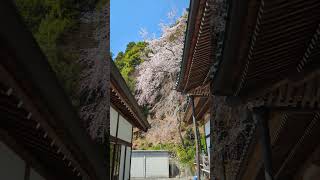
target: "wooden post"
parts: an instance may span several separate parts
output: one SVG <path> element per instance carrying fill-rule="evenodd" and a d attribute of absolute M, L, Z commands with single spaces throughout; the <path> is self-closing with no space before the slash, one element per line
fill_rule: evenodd
<path fill-rule="evenodd" d="M 272 161 L 272 153 L 270 137 L 269 133 L 268 118 L 268 110 L 264 107 L 260 107 L 258 108 L 254 108 L 253 111 L 253 117 L 256 122 L 258 122 L 259 126 L 260 126 L 261 136 L 262 152 L 264 164 L 265 172 L 265 179 L 268 180 L 274 180 L 273 174 Z"/>
<path fill-rule="evenodd" d="M 196 150 L 196 157 L 197 173 L 197 179 L 200 180 L 200 157 L 199 144 L 198 133 L 197 124 L 195 116 L 194 98 L 193 96 L 192 96 L 190 96 L 192 105 L 192 111 L 193 123 L 195 136 Z"/>

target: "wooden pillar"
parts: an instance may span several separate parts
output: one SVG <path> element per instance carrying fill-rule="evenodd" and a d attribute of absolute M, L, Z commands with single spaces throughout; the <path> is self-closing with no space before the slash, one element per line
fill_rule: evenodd
<path fill-rule="evenodd" d="M 258 108 L 254 108 L 253 111 L 253 117 L 256 122 L 258 122 L 259 127 L 260 127 L 261 134 L 259 135 L 261 136 L 262 152 L 264 166 L 265 174 L 265 179 L 268 180 L 274 180 L 272 164 L 272 151 L 268 124 L 269 114 L 268 110 L 264 107 L 260 107 Z"/>
<path fill-rule="evenodd" d="M 195 136 L 196 152 L 196 160 L 197 172 L 197 176 L 198 180 L 200 180 L 200 153 L 199 144 L 198 133 L 199 135 L 198 131 L 197 124 L 195 116 L 194 98 L 193 96 L 190 96 L 192 105 L 192 111 L 193 123 Z"/>

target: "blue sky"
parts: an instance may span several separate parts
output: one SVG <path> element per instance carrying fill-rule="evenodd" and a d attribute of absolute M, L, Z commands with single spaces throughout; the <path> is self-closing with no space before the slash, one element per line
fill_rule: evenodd
<path fill-rule="evenodd" d="M 176 12 L 177 16 L 182 15 L 184 9 L 189 8 L 189 0 L 111 0 L 110 5 L 110 41 L 111 51 L 114 55 L 114 57 L 121 51 L 125 51 L 126 46 L 128 42 L 133 41 L 138 41 L 143 39 L 139 33 L 142 28 L 147 30 L 150 34 L 154 33 L 157 38 L 161 35 L 161 30 L 159 25 L 161 22 L 168 23 L 169 19 L 167 18 L 167 14 L 174 9 Z"/>

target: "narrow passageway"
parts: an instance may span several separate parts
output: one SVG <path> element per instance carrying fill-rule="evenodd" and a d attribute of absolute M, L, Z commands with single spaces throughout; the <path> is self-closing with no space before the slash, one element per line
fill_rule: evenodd
<path fill-rule="evenodd" d="M 4 0 L 0 4 L 0 21 L 4 25 L 0 30 L 0 179 L 35 180 L 67 179 L 74 180 L 163 180 L 167 179 L 206 180 L 273 180 L 277 179 L 310 180 L 320 180 L 320 0 L 276 0 L 272 1 L 258 0 L 165 0 L 159 1 L 141 0 L 139 2 L 128 0 Z"/>

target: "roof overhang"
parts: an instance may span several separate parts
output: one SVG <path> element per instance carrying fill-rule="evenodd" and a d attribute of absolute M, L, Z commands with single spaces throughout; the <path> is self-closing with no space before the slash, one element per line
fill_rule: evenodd
<path fill-rule="evenodd" d="M 298 171 L 310 157 L 310 156 L 319 145 L 318 138 L 320 134 L 320 128 L 319 113 L 316 111 L 310 111 L 271 111 L 271 117 L 269 121 L 270 129 L 270 135 L 272 147 L 272 159 L 275 177 L 281 179 L 297 175 Z M 237 178 L 238 179 L 254 180 L 263 178 L 264 175 L 263 170 L 263 165 L 261 162 L 262 151 L 259 139 L 259 127 L 253 135 L 252 141 L 247 145 L 248 149 L 243 152 L 243 156 Z"/>
<path fill-rule="evenodd" d="M 110 60 L 111 62 L 111 72 L 110 76 L 111 84 L 111 103 L 115 106 L 116 106 L 118 110 L 120 110 L 133 125 L 144 131 L 146 131 L 151 127 L 146 118 L 141 111 L 139 106 L 136 101 L 129 89 L 126 83 L 118 69 L 112 60 Z"/>
<path fill-rule="evenodd" d="M 209 110 L 211 102 L 212 97 L 194 97 L 195 115 L 196 120 L 203 120 L 205 121 L 207 119 L 204 119 L 205 114 L 209 112 Z M 192 103 L 188 103 L 188 105 L 184 114 L 184 116 L 182 120 L 187 123 L 192 123 Z"/>
<path fill-rule="evenodd" d="M 211 28 L 209 20 L 211 13 L 207 0 L 191 0 L 190 3 L 186 33 L 184 47 L 179 77 L 177 84 L 177 90 L 184 93 L 188 93 L 188 91 L 200 86 L 206 85 L 206 79 L 208 79 L 208 73 L 212 63 L 211 52 L 213 49 L 211 41 Z"/>
<path fill-rule="evenodd" d="M 230 11 L 225 34 L 223 52 L 223 59 L 218 69 L 216 76 L 213 81 L 213 92 L 215 95 L 236 96 L 249 96 L 254 92 L 260 91 L 290 77 L 305 71 L 311 71 L 312 67 L 319 66 L 316 60 L 320 58 L 319 53 L 320 25 L 319 27 L 320 16 L 319 12 L 320 2 L 315 0 L 309 1 L 301 1 L 297 0 L 289 1 L 256 1 L 252 0 L 240 1 L 233 0 L 230 4 Z"/>

